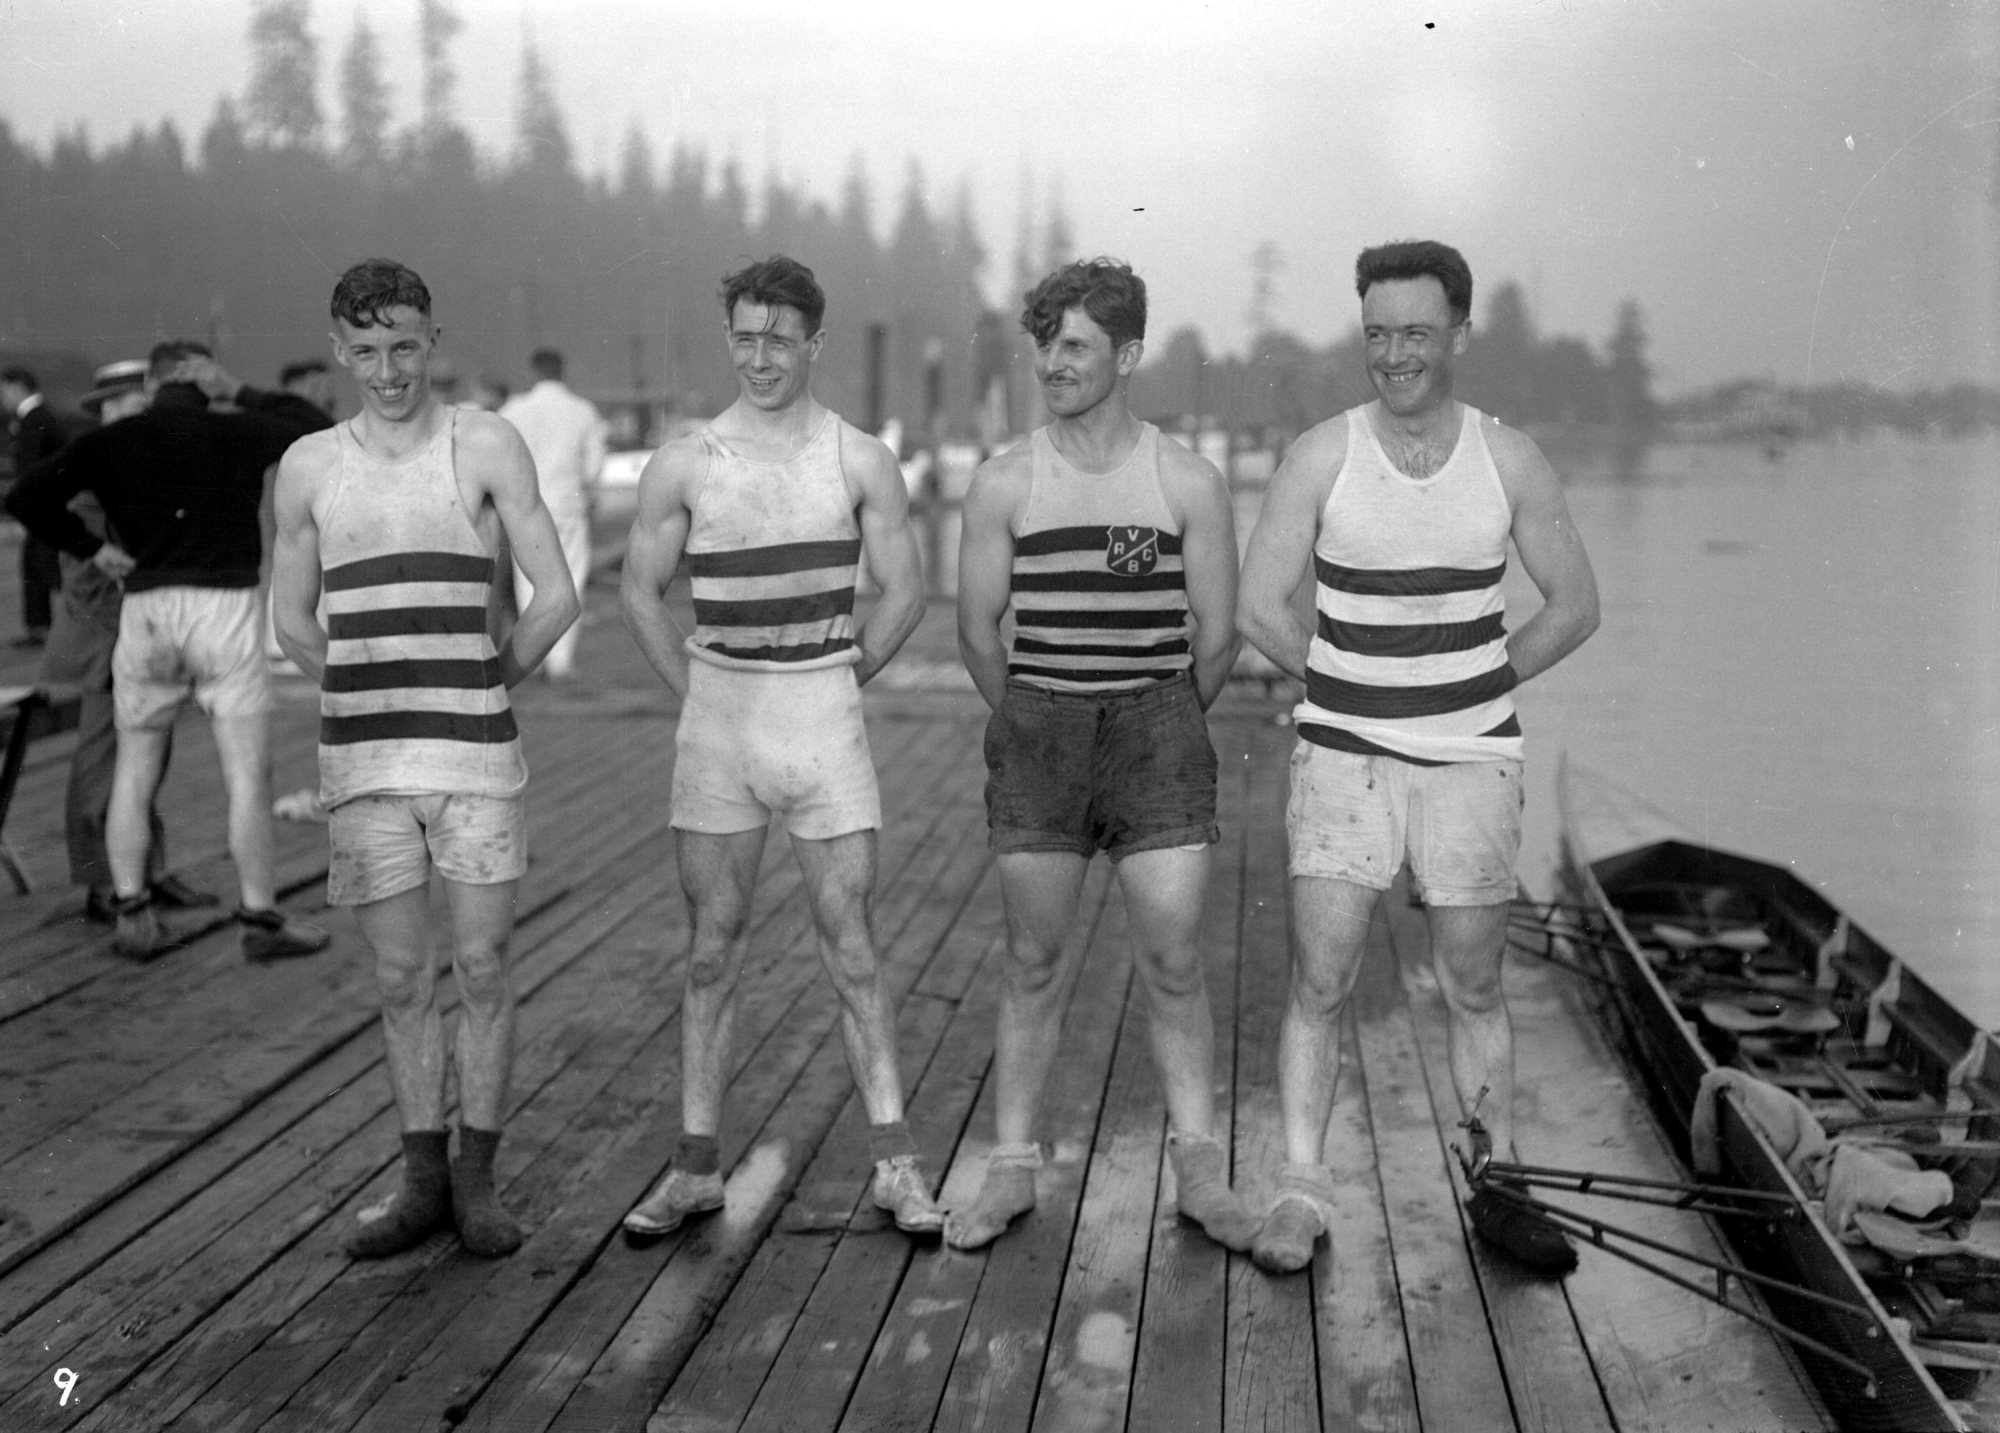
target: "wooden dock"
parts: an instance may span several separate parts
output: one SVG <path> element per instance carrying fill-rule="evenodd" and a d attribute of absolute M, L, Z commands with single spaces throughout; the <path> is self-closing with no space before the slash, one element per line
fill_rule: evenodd
<path fill-rule="evenodd" d="M 353 1264 L 338 1249 L 356 1211 L 392 1186 L 399 1147 L 365 954 L 347 916 L 323 912 L 324 826 L 279 824 L 286 906 L 337 931 L 330 952 L 274 968 L 246 967 L 226 925 L 146 967 L 120 962 L 61 885 L 60 794 L 69 738 L 38 744 L 7 832 L 44 891 L 0 903 L 0 1428 L 106 1430 L 785 1430 L 1800 1430 L 1832 1426 L 1783 1346 L 1744 1321 L 1590 1248 L 1563 1284 L 1527 1279 L 1469 1237 L 1447 1138 L 1458 1117 L 1420 913 L 1385 900 L 1349 1034 L 1334 1134 L 1339 1224 L 1309 1274 L 1277 1279 L 1211 1245 L 1175 1216 L 1163 1117 L 1114 883 L 1096 862 L 1075 938 L 1086 944 L 1048 1097 L 1039 1208 L 989 1251 L 967 1255 L 901 1236 L 868 1205 L 865 1139 L 793 862 L 776 840 L 759 900 L 725 1123 L 726 1211 L 644 1249 L 624 1243 L 618 1220 L 665 1166 L 678 1127 L 678 1004 L 686 925 L 666 822 L 673 707 L 619 630 L 609 591 L 593 591 L 580 691 L 530 686 L 517 699 L 530 756 L 533 865 L 523 884 L 513 961 L 521 1014 L 500 1181 L 531 1236 L 513 1258 L 481 1261 L 444 1236 L 388 1262 Z M 885 805 L 876 924 L 894 991 L 913 1130 L 949 1204 L 975 1188 L 991 1133 L 991 1040 L 1004 921 L 981 808 L 983 708 L 954 664 L 946 603 L 867 698 Z M 1276 1163 L 1275 1039 L 1287 978 L 1284 703 L 1252 685 L 1217 704 L 1222 831 L 1207 911 L 1219 1078 L 1239 1182 L 1257 1190 Z M 1666 1147 L 1561 971 L 1513 962 L 1506 985 L 1517 1031 L 1523 1156 L 1538 1163 L 1671 1176 Z M 213 751 L 199 717 L 183 719 L 166 797 L 174 863 L 205 886 L 231 890 Z M 312 780 L 313 694 L 290 683 L 277 714 L 279 791 Z M 1618 1222 L 1711 1253 L 1714 1239 L 1694 1215 L 1620 1208 Z"/>

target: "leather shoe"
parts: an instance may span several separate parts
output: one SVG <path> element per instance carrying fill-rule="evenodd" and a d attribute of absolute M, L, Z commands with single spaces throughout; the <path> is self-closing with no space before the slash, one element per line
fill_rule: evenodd
<path fill-rule="evenodd" d="M 257 963 L 310 955 L 326 948 L 331 936 L 321 928 L 288 918 L 280 910 L 252 910 L 240 906 L 235 909 L 235 918 L 242 927 L 241 948 L 246 960 Z"/>
<path fill-rule="evenodd" d="M 1574 1247 L 1555 1221 L 1490 1189 L 1480 1189 L 1465 1205 L 1475 1231 L 1487 1242 L 1535 1273 L 1558 1278 L 1574 1270 L 1578 1261 Z M 1506 1185 L 1524 1195 L 1524 1186 Z"/>
<path fill-rule="evenodd" d="M 151 890 L 154 901 L 162 906 L 180 909 L 217 905 L 219 898 L 213 893 L 193 886 L 174 874 L 168 873 L 160 876 L 151 883 Z"/>

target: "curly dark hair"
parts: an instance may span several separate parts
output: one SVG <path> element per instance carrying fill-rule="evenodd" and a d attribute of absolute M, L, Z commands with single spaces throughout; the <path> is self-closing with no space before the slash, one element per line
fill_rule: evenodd
<path fill-rule="evenodd" d="M 1473 294 L 1473 279 L 1468 264 L 1458 250 L 1440 242 L 1424 240 L 1402 240 L 1362 250 L 1356 260 L 1356 294 L 1364 298 L 1369 287 L 1376 282 L 1434 277 L 1442 284 L 1454 324 L 1470 319 Z"/>
<path fill-rule="evenodd" d="M 1109 335 L 1115 348 L 1144 337 L 1148 304 L 1145 283 L 1127 263 L 1103 256 L 1092 259 L 1075 261 L 1049 274 L 1025 295 L 1025 306 L 1020 317 L 1021 327 L 1040 345 L 1052 340 L 1068 310 L 1079 307 Z"/>
<path fill-rule="evenodd" d="M 820 331 L 826 307 L 826 298 L 812 271 L 800 262 L 780 254 L 750 263 L 724 277 L 718 296 L 726 315 L 733 315 L 734 304 L 743 299 L 770 307 L 782 305 L 793 307 L 802 315 L 808 337 Z"/>
<path fill-rule="evenodd" d="M 331 317 L 355 327 L 388 326 L 387 310 L 399 306 L 410 307 L 428 317 L 432 311 L 431 295 L 423 280 L 415 271 L 396 261 L 380 258 L 370 258 L 357 263 L 344 272 L 334 288 L 330 306 Z"/>

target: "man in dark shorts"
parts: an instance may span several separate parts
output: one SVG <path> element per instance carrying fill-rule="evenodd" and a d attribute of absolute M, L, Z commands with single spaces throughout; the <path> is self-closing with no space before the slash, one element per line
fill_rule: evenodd
<path fill-rule="evenodd" d="M 1227 1152 L 1214 1135 L 1212 1022 L 1199 939 L 1215 825 L 1216 759 L 1203 714 L 1224 686 L 1235 656 L 1236 550 L 1229 493 L 1217 470 L 1132 414 L 1128 383 L 1140 360 L 1146 313 L 1145 283 L 1126 265 L 1102 259 L 1065 265 L 1029 292 L 1021 322 L 1036 344 L 1035 367 L 1053 422 L 980 468 L 966 497 L 959 572 L 959 645 L 974 682 L 993 710 L 985 738 L 989 832 L 1004 887 L 1009 953 L 996 1034 L 996 1140 L 977 1199 L 947 1219 L 946 1241 L 963 1250 L 986 1245 L 1035 1204 L 1035 1113 L 1059 1035 L 1066 948 L 1089 861 L 1101 849 L 1114 861 L 1128 908 L 1136 964 L 1149 998 L 1152 1046 L 1166 1095 L 1180 1210 L 1227 1247 L 1246 1248 L 1255 1224 L 1227 1184 Z M 1011 654 L 1000 631 L 1011 602 L 1015 624 Z"/>
<path fill-rule="evenodd" d="M 1339 1021 L 1359 971 L 1373 908 L 1407 858 L 1426 905 L 1434 964 L 1449 1018 L 1452 1078 L 1463 1108 L 1485 1124 L 1501 1159 L 1514 1159 L 1512 1041 L 1500 980 L 1523 808 L 1521 732 L 1511 691 L 1567 655 L 1598 625 L 1595 579 L 1554 473 L 1533 440 L 1453 398 L 1454 365 L 1469 341 L 1472 274 L 1456 249 L 1420 240 L 1364 250 L 1356 268 L 1368 373 L 1379 398 L 1316 426 L 1295 443 L 1271 483 L 1245 558 L 1240 608 L 1244 634 L 1304 687 L 1288 810 L 1294 964 L 1280 1041 L 1279 1098 L 1287 1154 L 1276 1201 L 1254 1244 L 1259 1265 L 1280 1272 L 1302 1269 L 1329 1225 L 1333 1186 L 1322 1152 L 1339 1070 Z M 1576 1257 L 1554 1223 L 1483 1190 L 1469 1206 L 1474 1226 L 1488 1240 L 1544 1273 L 1565 1273 Z M 1545 603 L 1510 636 L 1501 588 L 1509 543 Z M 1305 622 L 1290 596 L 1309 572 L 1316 582 L 1316 621 Z"/>
<path fill-rule="evenodd" d="M 681 1134 L 670 1167 L 623 1221 L 629 1236 L 651 1240 L 724 1203 L 718 1136 L 737 986 L 762 855 L 773 820 L 784 823 L 804 877 L 823 961 L 840 1001 L 846 1055 L 870 1124 L 871 1200 L 907 1232 L 931 1233 L 943 1226 L 905 1121 L 892 1000 L 882 975 L 870 920 L 881 810 L 858 690 L 892 658 L 923 616 L 923 578 L 902 476 L 888 447 L 818 403 L 810 389 L 814 365 L 825 343 L 824 295 L 808 267 L 779 254 L 725 277 L 721 297 L 740 396 L 709 424 L 660 448 L 643 470 L 620 594 L 625 621 L 652 666 L 680 697 L 671 817 L 692 930 L 684 977 Z M 695 631 L 685 636 L 666 607 L 667 588 L 683 564 L 691 577 Z M 881 595 L 861 623 L 852 614 L 859 562 L 864 559 Z"/>

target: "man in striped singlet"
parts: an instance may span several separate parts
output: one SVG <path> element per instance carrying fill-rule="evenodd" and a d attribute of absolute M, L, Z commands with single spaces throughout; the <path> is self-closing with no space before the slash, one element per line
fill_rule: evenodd
<path fill-rule="evenodd" d="M 320 797 L 329 814 L 329 902 L 350 907 L 375 958 L 389 1073 L 404 1134 L 401 1190 L 363 1211 L 345 1246 L 353 1258 L 384 1258 L 454 1226 L 467 1250 L 492 1257 L 513 1252 L 523 1235 L 497 1198 L 492 1168 L 505 1110 L 515 1008 L 506 962 L 518 880 L 527 865 L 522 795 L 527 775 L 508 695 L 576 618 L 579 603 L 524 440 L 503 418 L 442 403 L 430 389 L 430 362 L 440 335 L 423 279 L 401 264 L 374 258 L 348 269 L 332 293 L 333 356 L 356 379 L 361 412 L 343 424 L 293 445 L 282 461 L 276 495 L 275 622 L 283 651 L 321 686 Z M 433 869 L 444 877 L 460 1011 L 455 1050 L 459 1097 L 459 1153 L 448 1161 L 445 1103 L 446 1060 L 429 938 L 428 887 Z M 497 650 L 486 621 L 503 533 L 535 591 L 506 640 Z M 316 615 L 324 591 L 327 625 Z"/>
<path fill-rule="evenodd" d="M 1452 1077 L 1463 1108 L 1487 1125 L 1500 1158 L 1514 1159 L 1512 1034 L 1500 984 L 1509 902 L 1515 893 L 1522 802 L 1522 736 L 1510 692 L 1581 645 L 1598 623 L 1596 581 L 1555 475 L 1533 440 L 1453 398 L 1453 367 L 1469 342 L 1472 274 L 1457 250 L 1426 240 L 1364 250 L 1356 265 L 1368 375 L 1378 400 L 1316 426 L 1295 443 L 1272 481 L 1245 557 L 1240 604 L 1243 634 L 1304 686 L 1288 809 L 1295 965 L 1280 1038 L 1279 1091 L 1287 1161 L 1278 1174 L 1279 1197 L 1254 1243 L 1259 1264 L 1281 1272 L 1304 1267 L 1328 1225 L 1332 1183 L 1322 1152 L 1339 1066 L 1339 1020 L 1361 964 L 1372 908 L 1407 858 L 1426 907 L 1436 974 L 1448 1009 Z M 1576 1256 L 1552 1223 L 1483 1191 L 1469 1210 L 1481 1235 L 1543 1273 L 1567 1273 Z M 1509 636 L 1501 586 L 1509 540 L 1544 604 Z M 1309 566 L 1316 581 L 1315 619 L 1309 625 L 1289 601 Z"/>
<path fill-rule="evenodd" d="M 724 1203 L 718 1136 L 727 1060 L 752 899 L 770 823 L 783 819 L 808 889 L 822 959 L 840 1000 L 846 1055 L 869 1119 L 873 1202 L 907 1232 L 934 1232 L 942 1226 L 905 1120 L 892 1001 L 880 971 L 870 921 L 880 803 L 858 690 L 889 661 L 921 620 L 925 595 L 903 477 L 890 450 L 815 401 L 811 373 L 825 343 L 825 298 L 809 268 L 777 255 L 726 276 L 720 296 L 740 397 L 707 426 L 660 449 L 644 468 L 621 584 L 623 616 L 644 654 L 681 700 L 670 816 L 692 925 L 683 994 L 682 1129 L 669 1169 L 623 1222 L 632 1239 L 655 1239 Z M 667 587 L 684 562 L 692 582 L 694 633 L 686 637 L 666 607 Z M 881 595 L 861 624 L 852 617 L 858 564 L 864 555 Z"/>
<path fill-rule="evenodd" d="M 985 736 L 987 814 L 1008 916 L 1008 957 L 996 1032 L 996 1138 L 976 1201 L 951 1213 L 945 1238 L 959 1249 L 985 1246 L 1035 1205 L 1036 1110 L 1059 1037 L 1067 951 L 1089 862 L 1102 849 L 1115 865 L 1127 906 L 1136 966 L 1148 993 L 1151 1045 L 1166 1095 L 1179 1210 L 1228 1247 L 1245 1249 L 1256 1223 L 1230 1189 L 1212 1096 L 1213 1026 L 1199 939 L 1215 820 L 1217 760 L 1203 714 L 1224 687 L 1239 645 L 1233 622 L 1237 560 L 1230 495 L 1216 469 L 1131 413 L 1127 388 L 1143 351 L 1146 285 L 1126 264 L 1100 258 L 1058 269 L 1027 295 L 1021 323 L 1035 343 L 1035 369 L 1053 422 L 980 467 L 965 501 L 959 575 L 959 646 L 978 689 L 993 709 Z M 1015 617 L 1011 654 L 1001 631 L 1010 604 Z"/>

